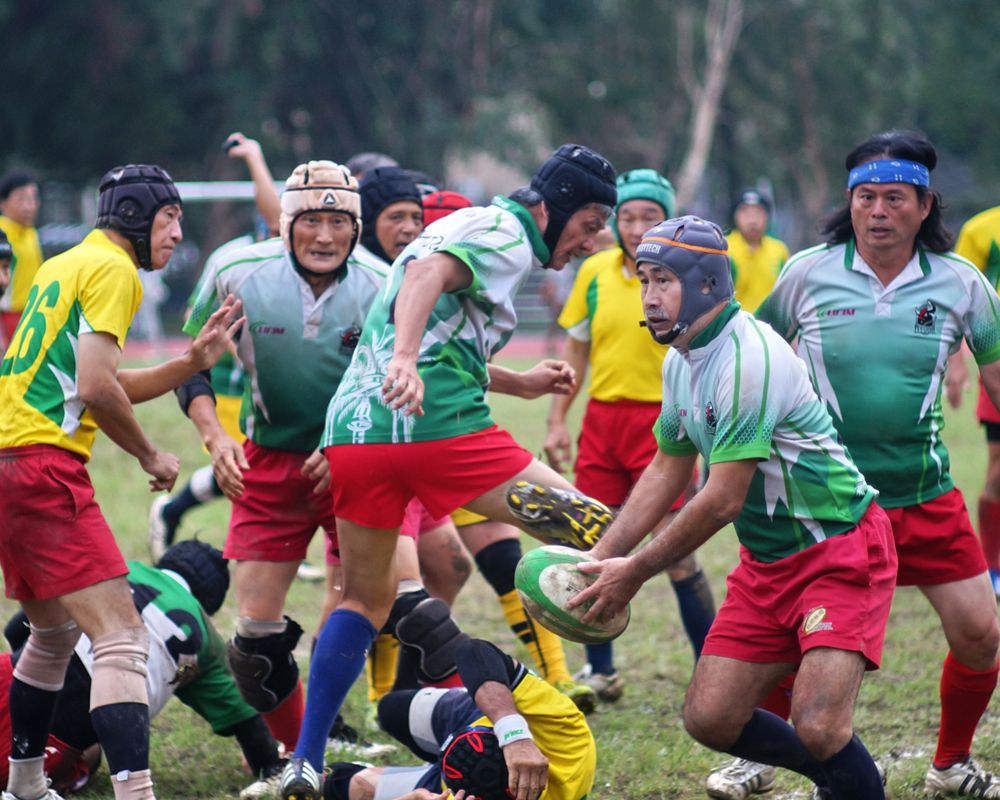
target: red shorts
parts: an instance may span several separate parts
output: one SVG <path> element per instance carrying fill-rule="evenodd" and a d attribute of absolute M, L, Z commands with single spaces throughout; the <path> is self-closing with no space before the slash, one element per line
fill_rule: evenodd
<path fill-rule="evenodd" d="M 978 420 L 983 423 L 989 423 L 1000 424 L 1000 412 L 996 408 L 985 391 L 980 380 L 978 402 L 977 400 L 976 415 Z"/>
<path fill-rule="evenodd" d="M 430 514 L 417 498 L 413 498 L 407 505 L 400 533 L 403 536 L 417 540 L 421 534 L 439 527 L 450 521 L 450 516 L 435 517 Z M 336 540 L 327 539 L 326 564 L 336 566 L 342 564 Z"/>
<path fill-rule="evenodd" d="M 0 563 L 4 575 L 6 596 L 18 600 L 51 599 L 127 574 L 128 570 L 110 529 L 94 497 L 94 492 L 82 458 L 58 447 L 45 445 L 0 449 Z"/>
<path fill-rule="evenodd" d="M 229 530 L 224 549 L 224 557 L 239 560 L 280 562 L 302 560 L 306 555 L 308 546 L 317 528 L 322 527 L 328 538 L 336 542 L 336 529 L 331 492 L 314 493 L 315 483 L 302 475 L 301 468 L 309 454 L 261 447 L 248 440 L 243 447 L 251 468 L 243 474 L 245 488 L 242 496 L 233 501 Z"/>
<path fill-rule="evenodd" d="M 898 585 L 926 586 L 953 582 L 977 576 L 987 571 L 987 566 L 978 537 L 973 528 L 960 490 L 956 487 L 942 495 L 922 504 L 898 508 L 886 509 L 892 528 L 899 560 Z"/>
<path fill-rule="evenodd" d="M 56 791 L 67 794 L 73 791 L 79 791 L 87 782 L 91 773 L 90 767 L 83 758 L 81 752 L 50 734 L 46 743 L 44 765 L 45 771 Z M 0 654 L 0 697 L 5 698 L 0 705 L 0 786 L 6 786 L 9 778 L 9 759 L 11 744 L 11 729 L 8 698 L 12 679 L 13 669 L 11 653 Z"/>
<path fill-rule="evenodd" d="M 533 459 L 532 454 L 523 448 L 505 431 L 493 426 L 487 429 L 466 435 L 433 441 L 389 444 L 355 444 L 330 446 L 325 451 L 334 477 L 333 492 L 337 516 L 369 528 L 391 529 L 400 527 L 404 519 L 406 506 L 416 496 L 433 518 L 442 517 L 509 480 L 525 469 Z"/>
<path fill-rule="evenodd" d="M 578 444 L 574 484 L 579 491 L 610 506 L 621 506 L 642 473 L 656 455 L 657 443 L 652 431 L 662 408 L 658 403 L 623 400 L 608 402 L 591 399 L 587 403 Z M 683 495 L 674 504 L 670 510 L 678 510 L 684 505 Z"/>
<path fill-rule="evenodd" d="M 897 563 L 889 521 L 880 507 L 872 503 L 854 530 L 834 537 L 770 564 L 757 561 L 741 546 L 741 562 L 727 579 L 727 595 L 704 642 L 703 653 L 754 663 L 800 663 L 803 653 L 817 646 L 859 652 L 868 660 L 870 669 L 879 667 L 886 624 L 892 601 Z"/>

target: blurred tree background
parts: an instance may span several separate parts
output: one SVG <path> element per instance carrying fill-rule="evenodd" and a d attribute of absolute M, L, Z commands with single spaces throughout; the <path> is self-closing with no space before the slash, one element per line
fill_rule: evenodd
<path fill-rule="evenodd" d="M 278 179 L 308 157 L 342 160 L 363 149 L 389 152 L 403 164 L 454 184 L 461 164 L 480 164 L 476 182 L 458 187 L 483 195 L 496 189 L 489 164 L 505 164 L 527 174 L 552 147 L 565 140 L 587 143 L 609 156 L 618 169 L 655 166 L 676 181 L 682 208 L 727 221 L 732 199 L 743 185 L 756 185 L 774 195 L 776 232 L 795 248 L 815 242 L 816 219 L 840 201 L 845 176 L 842 159 L 855 142 L 880 129 L 913 126 L 927 132 L 942 153 L 934 184 L 946 194 L 948 218 L 955 228 L 972 213 L 1000 202 L 1000 149 L 989 132 L 1000 108 L 994 81 L 1000 68 L 1000 12 L 990 0 L 715 0 L 283 0 L 51 0 L 0 0 L 2 102 L 0 167 L 28 166 L 48 181 L 82 190 L 114 164 L 136 160 L 161 163 L 179 180 L 244 179 L 243 167 L 224 156 L 219 144 L 235 129 L 259 139 Z M 217 214 L 205 235 L 213 246 L 236 232 Z M 52 192 L 48 219 L 70 215 Z"/>

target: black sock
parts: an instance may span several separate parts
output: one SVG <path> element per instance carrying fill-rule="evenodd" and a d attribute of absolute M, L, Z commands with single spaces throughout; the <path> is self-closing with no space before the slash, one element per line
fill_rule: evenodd
<path fill-rule="evenodd" d="M 871 756 L 859 738 L 855 735 L 841 751 L 821 763 L 827 779 L 825 786 L 834 800 L 884 800 L 885 796 L 881 777 Z"/>
<path fill-rule="evenodd" d="M 149 769 L 149 712 L 148 705 L 141 703 L 115 703 L 98 707 L 91 711 L 91 719 L 108 764 L 109 772 L 114 775 L 123 770 L 138 771 Z"/>
<path fill-rule="evenodd" d="M 695 658 L 699 658 L 704 642 L 715 616 L 715 605 L 710 586 L 703 572 L 699 569 L 694 575 L 680 580 L 671 582 L 677 598 L 681 620 L 694 650 Z"/>
<path fill-rule="evenodd" d="M 163 506 L 162 514 L 170 529 L 178 527 L 184 514 L 191 509 L 201 505 L 201 501 L 194 495 L 189 481 L 178 493 L 170 498 L 169 502 Z"/>
<path fill-rule="evenodd" d="M 21 760 L 43 756 L 54 715 L 58 693 L 40 689 L 25 683 L 15 677 L 11 682 L 9 697 L 12 744 L 10 758 Z"/>
<path fill-rule="evenodd" d="M 808 752 L 790 724 L 773 714 L 758 708 L 754 710 L 752 717 L 742 730 L 738 739 L 727 752 L 739 758 L 789 769 L 805 776 L 821 787 L 827 783 L 827 777 L 821 763 Z"/>
<path fill-rule="evenodd" d="M 420 652 L 414 648 L 400 644 L 396 676 L 392 691 L 400 691 L 420 688 Z"/>
<path fill-rule="evenodd" d="M 520 541 L 516 539 L 503 539 L 489 545 L 478 552 L 475 557 L 476 565 L 486 581 L 490 584 L 496 594 L 501 597 L 514 589 L 514 573 L 522 554 Z"/>

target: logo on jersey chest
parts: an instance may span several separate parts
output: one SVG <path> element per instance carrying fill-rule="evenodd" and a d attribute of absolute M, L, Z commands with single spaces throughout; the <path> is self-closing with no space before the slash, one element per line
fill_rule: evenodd
<path fill-rule="evenodd" d="M 936 320 L 937 309 L 936 305 L 932 300 L 928 299 L 922 305 L 915 309 L 915 324 L 914 328 L 915 332 L 924 335 L 928 335 L 936 331 Z"/>
<path fill-rule="evenodd" d="M 342 350 L 349 352 L 353 352 L 356 348 L 358 344 L 361 332 L 361 328 L 356 325 L 346 329 L 342 332 L 340 345 Z"/>
<path fill-rule="evenodd" d="M 704 418 L 707 431 L 710 435 L 714 435 L 717 425 L 717 417 L 713 402 L 709 400 L 704 409 Z"/>
<path fill-rule="evenodd" d="M 271 325 L 264 322 L 255 322 L 250 327 L 250 329 L 253 334 L 264 335 L 283 335 L 285 332 L 285 328 L 280 326 Z"/>

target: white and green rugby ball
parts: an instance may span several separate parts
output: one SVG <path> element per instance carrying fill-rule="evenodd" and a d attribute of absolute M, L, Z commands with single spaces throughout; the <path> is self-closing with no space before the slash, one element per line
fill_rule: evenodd
<path fill-rule="evenodd" d="M 586 644 L 598 644 L 612 641 L 625 630 L 629 623 L 630 611 L 628 607 L 610 619 L 602 619 L 586 624 L 580 620 L 592 603 L 572 609 L 567 609 L 567 601 L 598 579 L 596 575 L 580 572 L 576 565 L 593 559 L 585 553 L 565 546 L 550 545 L 539 547 L 526 553 L 518 563 L 515 574 L 515 586 L 529 615 L 551 631 L 568 640 Z"/>

